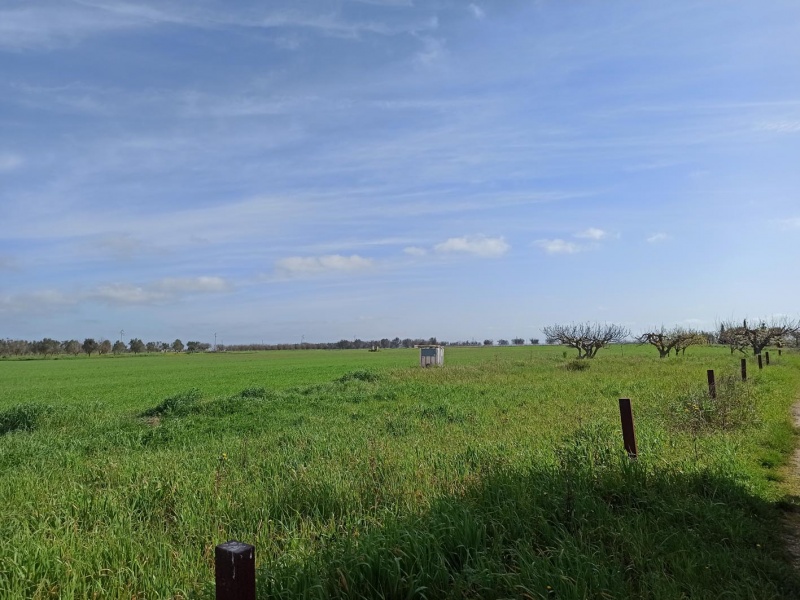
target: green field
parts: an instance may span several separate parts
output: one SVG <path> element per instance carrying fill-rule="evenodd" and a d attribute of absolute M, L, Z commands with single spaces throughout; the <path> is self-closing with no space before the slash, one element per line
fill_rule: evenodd
<path fill-rule="evenodd" d="M 800 389 L 800 355 L 785 353 L 760 373 L 751 359 L 749 383 L 736 383 L 740 360 L 723 348 L 691 348 L 685 357 L 660 360 L 652 349 L 620 345 L 600 352 L 596 360 L 576 362 L 559 347 L 448 348 L 445 368 L 419 369 L 417 350 L 315 351 L 73 358 L 0 361 L 0 598 L 213 598 L 213 551 L 215 544 L 234 538 L 256 545 L 260 598 L 800 598 L 800 580 L 790 566 L 780 536 L 780 505 L 787 505 L 779 472 L 796 442 L 788 412 Z M 617 401 L 621 396 L 633 399 L 640 455 L 634 462 L 622 452 Z M 716 369 L 720 396 L 715 403 L 706 397 L 706 372 Z"/>

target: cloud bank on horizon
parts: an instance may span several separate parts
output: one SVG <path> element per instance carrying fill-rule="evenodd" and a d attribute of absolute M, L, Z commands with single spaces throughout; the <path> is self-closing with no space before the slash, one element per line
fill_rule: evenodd
<path fill-rule="evenodd" d="M 800 80 L 792 76 L 800 59 L 796 27 L 800 6 L 788 0 L 764 4 L 751 0 L 720 8 L 698 1 L 655 5 L 612 2 L 593 4 L 377 0 L 200 2 L 95 0 L 15 0 L 0 7 L 0 282 L 0 337 L 113 337 L 121 328 L 140 339 L 208 338 L 218 331 L 226 343 L 408 336 L 447 339 L 538 337 L 541 325 L 565 321 L 618 321 L 635 329 L 662 323 L 712 327 L 718 318 L 796 313 L 800 284 L 792 275 L 800 246 L 800 172 L 795 165 L 800 147 Z"/>

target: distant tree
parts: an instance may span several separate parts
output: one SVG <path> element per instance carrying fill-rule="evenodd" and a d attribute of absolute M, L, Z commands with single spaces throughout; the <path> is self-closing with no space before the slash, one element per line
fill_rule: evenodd
<path fill-rule="evenodd" d="M 504 339 L 499 339 L 497 343 L 501 346 L 505 346 L 509 345 L 509 344 L 508 340 Z"/>
<path fill-rule="evenodd" d="M 395 337 L 395 338 L 391 340 L 390 348 L 397 349 L 401 347 L 401 341 L 399 337 Z"/>
<path fill-rule="evenodd" d="M 558 343 L 574 348 L 578 351 L 578 358 L 594 358 L 600 349 L 612 343 L 622 342 L 629 334 L 628 329 L 621 325 L 592 323 L 588 323 L 566 325 L 560 324 L 545 327 L 541 330 L 547 337 L 548 343 Z"/>
<path fill-rule="evenodd" d="M 179 339 L 177 339 L 172 343 L 172 347 L 173 351 L 177 352 L 181 352 L 184 350 L 184 346 L 183 342 Z"/>
<path fill-rule="evenodd" d="M 129 343 L 129 347 L 130 351 L 136 354 L 140 353 L 144 351 L 146 347 L 143 341 L 137 338 L 132 338 Z"/>
<path fill-rule="evenodd" d="M 118 340 L 113 343 L 112 350 L 113 354 L 117 355 L 125 353 L 127 350 L 126 345 L 120 340 Z"/>
<path fill-rule="evenodd" d="M 531 338 L 529 342 L 533 345 L 539 345 L 540 341 L 538 338 Z"/>
<path fill-rule="evenodd" d="M 46 357 L 47 356 L 58 354 L 61 349 L 61 344 L 56 340 L 49 338 L 44 338 L 43 340 L 34 343 L 34 351 Z"/>
<path fill-rule="evenodd" d="M 160 346 L 158 342 L 150 341 L 151 342 L 147 342 L 145 347 L 147 352 L 158 352 Z"/>
<path fill-rule="evenodd" d="M 707 338 L 699 332 L 692 330 L 678 329 L 678 341 L 675 346 L 676 357 L 679 352 L 683 355 L 688 347 L 695 345 L 705 345 L 707 342 Z"/>
<path fill-rule="evenodd" d="M 186 347 L 187 352 L 192 353 L 197 352 L 199 349 L 200 342 L 198 341 L 188 341 Z"/>
<path fill-rule="evenodd" d="M 745 355 L 748 347 L 748 341 L 745 335 L 742 327 L 729 322 L 720 324 L 720 329 L 717 338 L 719 343 L 728 346 L 732 355 L 737 350 Z"/>
<path fill-rule="evenodd" d="M 162 352 L 166 352 L 170 350 L 171 347 L 169 343 L 163 342 L 161 342 L 160 345 L 160 349 Z"/>
<path fill-rule="evenodd" d="M 668 357 L 674 349 L 676 356 L 680 353 L 685 353 L 685 349 L 692 345 L 706 344 L 707 340 L 706 336 L 700 333 L 690 329 L 685 329 L 678 327 L 667 329 L 662 325 L 659 329 L 654 329 L 648 332 L 643 333 L 635 339 L 640 344 L 646 344 L 653 345 L 659 352 L 660 358 Z"/>
<path fill-rule="evenodd" d="M 787 336 L 800 332 L 800 322 L 791 320 L 785 318 L 774 318 L 770 320 L 760 320 L 754 325 L 749 324 L 745 318 L 739 332 L 746 340 L 755 355 L 759 354 L 767 347 L 774 344 Z"/>
<path fill-rule="evenodd" d="M 514 345 L 524 345 L 525 341 L 524 338 L 514 338 L 511 340 Z"/>
<path fill-rule="evenodd" d="M 483 345 L 486 346 L 491 346 L 494 344 L 494 340 L 490 339 L 486 339 L 483 341 Z"/>
<path fill-rule="evenodd" d="M 65 343 L 64 347 L 64 351 L 69 354 L 76 356 L 81 352 L 82 348 L 80 342 L 76 340 L 70 340 Z"/>
<path fill-rule="evenodd" d="M 112 350 L 112 346 L 111 342 L 107 339 L 103 339 L 100 343 L 98 349 L 98 354 L 102 355 L 109 354 Z"/>
<path fill-rule="evenodd" d="M 92 353 L 98 351 L 100 345 L 92 338 L 87 338 L 83 341 L 82 348 L 87 355 L 91 356 Z"/>

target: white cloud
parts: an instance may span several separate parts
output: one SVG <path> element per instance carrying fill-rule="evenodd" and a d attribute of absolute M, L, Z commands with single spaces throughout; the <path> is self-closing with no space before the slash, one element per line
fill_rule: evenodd
<path fill-rule="evenodd" d="M 11 171 L 20 167 L 24 163 L 21 157 L 17 155 L 9 153 L 0 153 L 0 172 L 4 172 Z"/>
<path fill-rule="evenodd" d="M 575 254 L 581 250 L 580 246 L 574 243 L 566 241 L 562 239 L 554 239 L 550 240 L 544 239 L 542 240 L 538 240 L 534 243 L 543 249 L 548 254 Z"/>
<path fill-rule="evenodd" d="M 157 281 L 141 285 L 126 283 L 114 283 L 100 286 L 86 296 L 114 304 L 156 304 L 174 300 L 182 295 L 202 293 L 220 293 L 230 289 L 230 285 L 224 278 L 208 276 L 176 278 L 164 278 Z"/>
<path fill-rule="evenodd" d="M 767 131 L 779 133 L 795 133 L 800 132 L 800 120 L 775 120 L 771 121 L 768 121 L 757 124 L 756 129 L 760 131 Z"/>
<path fill-rule="evenodd" d="M 655 233 L 647 238 L 645 239 L 649 243 L 658 243 L 663 242 L 671 238 L 668 234 L 661 232 L 657 232 L 659 233 Z"/>
<path fill-rule="evenodd" d="M 336 254 L 314 257 L 289 257 L 276 261 L 276 266 L 278 270 L 291 275 L 310 275 L 337 272 L 355 272 L 371 268 L 374 264 L 373 260 L 356 255 L 346 256 Z"/>
<path fill-rule="evenodd" d="M 787 218 L 780 221 L 782 226 L 787 229 L 800 229 L 800 217 L 796 217 L 794 218 Z"/>
<path fill-rule="evenodd" d="M 0 313 L 8 312 L 15 313 L 20 313 L 24 312 L 31 313 L 48 313 L 52 310 L 77 304 L 80 298 L 74 295 L 69 295 L 57 290 L 41 290 L 33 292 L 11 295 L 0 296 Z"/>
<path fill-rule="evenodd" d="M 471 3 L 468 8 L 473 15 L 476 19 L 483 19 L 485 16 L 485 11 L 478 5 L 474 3 Z"/>
<path fill-rule="evenodd" d="M 436 252 L 443 253 L 465 253 L 472 254 L 483 257 L 498 257 L 504 254 L 510 249 L 510 245 L 505 241 L 504 237 L 491 238 L 481 235 L 475 236 L 467 236 L 455 238 L 450 238 L 444 242 L 437 244 L 434 248 Z"/>
<path fill-rule="evenodd" d="M 584 231 L 574 234 L 577 238 L 589 239 L 597 241 L 605 239 L 609 236 L 608 232 L 598 228 L 589 228 Z"/>
<path fill-rule="evenodd" d="M 224 292 L 230 289 L 230 284 L 224 279 L 220 277 L 208 276 L 201 276 L 190 278 L 165 278 L 158 281 L 152 286 L 154 290 L 158 290 L 170 294 L 197 293 L 211 293 Z"/>
<path fill-rule="evenodd" d="M 411 256 L 423 256 L 427 254 L 427 250 L 426 249 L 414 246 L 410 246 L 405 248 L 404 248 L 403 252 Z"/>

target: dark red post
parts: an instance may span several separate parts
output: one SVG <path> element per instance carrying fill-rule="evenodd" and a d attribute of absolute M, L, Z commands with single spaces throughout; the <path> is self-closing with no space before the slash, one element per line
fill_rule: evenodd
<path fill-rule="evenodd" d="M 714 370 L 710 368 L 707 372 L 707 378 L 709 391 L 709 395 L 711 399 L 716 399 L 716 388 Z"/>
<path fill-rule="evenodd" d="M 627 398 L 619 398 L 619 404 L 623 437 L 624 447 L 630 458 L 636 458 L 638 454 L 637 443 L 636 443 L 634 423 L 632 412 L 631 401 Z"/>
<path fill-rule="evenodd" d="M 757 359 L 758 357 L 758 365 L 759 369 L 763 369 L 762 356 L 761 354 L 758 354 Z"/>
<path fill-rule="evenodd" d="M 770 355 L 768 350 L 767 352 L 765 352 L 766 365 L 769 366 L 770 364 Z"/>
<path fill-rule="evenodd" d="M 256 596 L 255 575 L 255 548 L 251 545 L 233 540 L 217 545 L 215 549 L 216 593 L 216 600 L 255 600 Z"/>
<path fill-rule="evenodd" d="M 747 362 L 745 358 L 741 358 L 741 375 L 742 381 L 746 381 L 747 379 Z"/>

